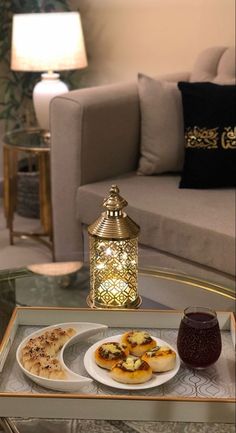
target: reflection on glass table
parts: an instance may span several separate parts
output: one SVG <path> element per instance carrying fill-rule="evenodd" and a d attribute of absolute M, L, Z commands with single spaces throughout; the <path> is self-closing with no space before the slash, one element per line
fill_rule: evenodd
<path fill-rule="evenodd" d="M 62 277 L 41 275 L 31 272 L 29 269 L 23 268 L 0 271 L 0 337 L 2 336 L 15 305 L 26 306 L 75 307 L 84 308 L 88 307 L 86 300 L 89 292 L 89 268 L 85 264 L 77 272 L 68 274 Z M 184 274 L 180 274 L 163 269 L 147 269 L 139 269 L 138 283 L 139 293 L 142 298 L 142 303 L 140 308 L 144 309 L 148 308 L 157 309 L 180 309 L 182 310 L 190 305 L 199 305 L 219 310 L 234 311 L 235 303 L 235 294 L 232 289 L 219 286 L 190 277 Z"/>

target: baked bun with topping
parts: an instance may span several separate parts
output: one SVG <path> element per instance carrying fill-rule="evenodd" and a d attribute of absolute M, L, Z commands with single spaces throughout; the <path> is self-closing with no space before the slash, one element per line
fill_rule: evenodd
<path fill-rule="evenodd" d="M 135 330 L 127 332 L 121 336 L 121 342 L 127 346 L 129 350 L 130 354 L 131 354 L 138 357 L 142 356 L 144 353 L 153 348 L 157 345 L 156 341 L 151 337 L 149 333 L 145 331 L 140 331 Z"/>
<path fill-rule="evenodd" d="M 126 345 L 116 342 L 111 342 L 113 341 L 104 343 L 96 349 L 94 355 L 96 364 L 101 367 L 109 370 L 119 361 L 126 359 L 129 353 L 129 351 Z"/>
<path fill-rule="evenodd" d="M 152 375 L 152 370 L 150 366 L 146 362 L 139 358 L 129 357 L 124 360 L 119 362 L 112 367 L 111 372 L 111 377 L 116 381 L 121 383 L 130 384 L 138 384 L 146 382 L 151 379 Z"/>
<path fill-rule="evenodd" d="M 166 346 L 156 346 L 156 347 L 148 351 L 142 356 L 142 360 L 143 360 L 148 363 L 151 368 L 153 372 L 165 372 L 170 370 L 174 368 L 176 363 L 176 354 L 170 347 Z"/>

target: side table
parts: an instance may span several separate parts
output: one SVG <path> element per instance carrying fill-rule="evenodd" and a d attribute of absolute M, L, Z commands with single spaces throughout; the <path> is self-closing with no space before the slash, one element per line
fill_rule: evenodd
<path fill-rule="evenodd" d="M 53 249 L 52 234 L 52 221 L 51 202 L 50 179 L 50 135 L 41 129 L 32 128 L 30 129 L 25 129 L 13 130 L 7 133 L 3 138 L 4 186 L 4 209 L 7 225 L 10 236 L 10 244 L 13 245 L 14 241 L 14 237 L 32 237 L 44 243 L 48 246 Z M 22 154 L 26 154 L 31 162 L 34 157 L 37 162 L 39 173 L 39 196 L 40 218 L 42 229 L 38 232 L 30 231 L 32 232 L 14 230 L 14 214 L 16 209 L 17 199 L 17 176 L 19 161 Z"/>

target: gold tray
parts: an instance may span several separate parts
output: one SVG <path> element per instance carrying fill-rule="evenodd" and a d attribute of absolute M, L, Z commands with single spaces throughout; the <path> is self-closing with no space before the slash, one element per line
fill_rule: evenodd
<path fill-rule="evenodd" d="M 174 310 L 136 310 L 118 311 L 65 308 L 17 307 L 14 311 L 0 347 L 0 417 L 70 418 L 85 419 L 141 420 L 199 422 L 220 422 L 235 423 L 235 384 L 234 371 L 235 319 L 233 313 L 227 312 L 217 312 L 222 335 L 223 349 L 221 356 L 215 365 L 203 371 L 190 370 L 182 366 L 176 376 L 168 382 L 150 390 L 131 391 L 117 390 L 95 382 L 92 390 L 72 394 L 48 390 L 37 385 L 25 377 L 18 367 L 15 357 L 16 349 L 23 338 L 38 328 L 64 322 L 89 322 L 105 324 L 109 326 L 105 336 L 119 334 L 126 328 L 142 328 L 150 330 L 156 336 L 168 342 L 175 347 L 178 328 L 181 320 L 182 312 Z M 99 340 L 102 336 L 93 336 L 90 340 L 85 342 L 75 350 L 74 357 L 79 356 L 83 359 L 84 352 L 95 341 Z"/>

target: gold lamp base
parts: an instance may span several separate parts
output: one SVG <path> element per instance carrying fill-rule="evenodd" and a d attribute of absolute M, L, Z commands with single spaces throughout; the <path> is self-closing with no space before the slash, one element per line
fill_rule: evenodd
<path fill-rule="evenodd" d="M 121 310 L 131 309 L 135 309 L 139 308 L 142 302 L 142 300 L 141 296 L 139 296 L 134 300 L 136 301 L 131 302 L 128 304 L 119 306 L 115 306 L 103 304 L 95 305 L 94 301 L 89 294 L 86 299 L 87 303 L 90 308 L 99 309 Z"/>

